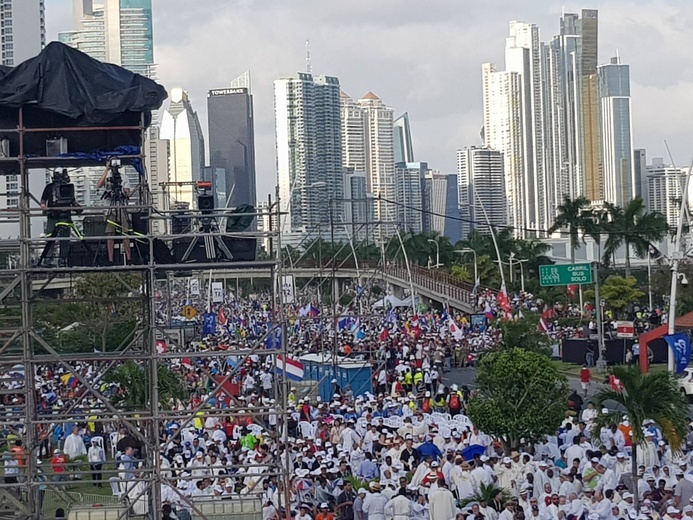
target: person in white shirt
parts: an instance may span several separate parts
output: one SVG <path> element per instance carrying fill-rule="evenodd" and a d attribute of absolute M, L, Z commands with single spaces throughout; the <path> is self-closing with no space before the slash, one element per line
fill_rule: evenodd
<path fill-rule="evenodd" d="M 90 447 L 87 454 L 91 469 L 93 485 L 98 487 L 102 487 L 102 476 L 101 472 L 102 466 L 106 459 L 105 453 L 102 447 L 98 443 L 98 439 L 92 439 Z"/>
<path fill-rule="evenodd" d="M 79 430 L 77 426 L 72 428 L 72 432 L 65 440 L 64 446 L 63 450 L 70 460 L 83 455 L 87 455 L 87 451 L 84 442 L 82 438 L 79 434 Z"/>
<path fill-rule="evenodd" d="M 406 495 L 406 489 L 400 487 L 400 489 L 396 496 L 388 501 L 385 506 L 384 511 L 386 518 L 393 520 L 410 520 L 411 508 L 411 503 L 409 499 Z"/>

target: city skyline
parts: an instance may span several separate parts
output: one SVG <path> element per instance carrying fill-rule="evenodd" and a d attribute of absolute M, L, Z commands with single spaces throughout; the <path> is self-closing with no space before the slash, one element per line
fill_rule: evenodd
<path fill-rule="evenodd" d="M 457 8 L 454 2 L 440 1 L 434 11 L 408 1 L 398 11 L 390 1 L 369 8 L 370 18 L 363 22 L 357 5 L 310 8 L 311 3 L 299 2 L 289 10 L 272 2 L 228 6 L 221 2 L 207 2 L 193 13 L 180 0 L 169 0 L 165 5 L 154 1 L 155 58 L 159 80 L 169 89 L 178 85 L 189 91 L 193 106 L 202 108 L 208 89 L 226 85 L 242 70 L 250 69 L 254 77 L 255 124 L 259 200 L 272 191 L 275 183 L 274 122 L 271 81 L 285 74 L 305 69 L 305 39 L 310 39 L 313 72 L 337 76 L 344 90 L 351 93 L 375 91 L 399 114 L 409 112 L 413 142 L 418 158 L 444 173 L 455 173 L 456 149 L 480 143 L 481 115 L 480 63 L 502 61 L 503 49 L 496 44 L 507 35 L 508 22 L 515 19 L 539 26 L 544 41 L 559 33 L 560 3 L 517 6 L 498 1 L 478 6 L 471 12 Z M 667 155 L 662 140 L 668 141 L 676 162 L 685 162 L 690 151 L 685 129 L 693 109 L 682 97 L 693 76 L 685 67 L 660 67 L 684 59 L 685 23 L 693 17 L 693 9 L 682 2 L 598 2 L 566 6 L 566 12 L 578 12 L 583 8 L 598 8 L 600 21 L 598 65 L 606 64 L 617 49 L 624 63 L 630 64 L 634 148 L 647 148 L 648 156 Z M 47 0 L 48 40 L 55 39 L 57 32 L 70 29 L 71 2 L 67 0 Z M 277 35 L 255 27 L 267 8 L 283 21 Z M 224 24 L 243 24 L 241 29 L 219 43 Z M 216 57 L 222 47 L 229 57 L 220 68 Z M 667 125 L 646 124 L 663 116 L 667 118 Z M 367 28 L 364 38 L 351 38 L 349 34 L 362 33 Z M 206 114 L 200 114 L 202 127 L 206 128 Z M 344 53 L 343 41 L 349 41 L 348 51 Z M 643 38 L 642 32 L 647 31 L 652 38 Z"/>

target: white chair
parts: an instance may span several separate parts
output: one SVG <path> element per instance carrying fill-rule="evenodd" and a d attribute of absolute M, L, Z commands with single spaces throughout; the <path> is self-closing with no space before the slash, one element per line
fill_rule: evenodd
<path fill-rule="evenodd" d="M 117 447 L 118 439 L 119 434 L 118 431 L 114 431 L 109 434 L 110 446 L 111 452 L 111 456 L 115 459 L 117 451 Z"/>
<path fill-rule="evenodd" d="M 104 441 L 103 437 L 99 436 L 96 436 L 91 438 L 91 442 L 96 442 L 97 446 L 101 448 L 102 449 L 104 449 Z"/>
<path fill-rule="evenodd" d="M 109 478 L 109 482 L 112 490 L 113 495 L 120 499 L 121 498 L 123 497 L 123 492 L 120 487 L 120 481 L 119 483 L 120 478 L 115 476 Z"/>
<path fill-rule="evenodd" d="M 310 422 L 306 421 L 301 421 L 297 424 L 301 432 L 301 436 L 304 438 L 308 438 L 312 435 L 313 428 Z"/>

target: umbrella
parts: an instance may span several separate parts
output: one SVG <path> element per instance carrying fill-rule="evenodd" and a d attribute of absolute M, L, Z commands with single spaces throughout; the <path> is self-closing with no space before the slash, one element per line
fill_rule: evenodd
<path fill-rule="evenodd" d="M 477 455 L 481 455 L 486 452 L 486 447 L 482 445 L 474 444 L 476 445 L 471 445 L 463 450 L 461 451 L 462 457 L 466 460 L 471 460 Z"/>

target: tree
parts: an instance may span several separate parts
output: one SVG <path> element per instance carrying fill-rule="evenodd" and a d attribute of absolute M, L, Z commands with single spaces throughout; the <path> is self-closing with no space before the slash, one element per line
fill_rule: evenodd
<path fill-rule="evenodd" d="M 632 471 L 633 487 L 637 490 L 637 448 L 646 441 L 641 427 L 647 419 L 652 420 L 669 441 L 673 453 L 678 451 L 687 432 L 688 404 L 685 397 L 678 390 L 676 379 L 668 372 L 660 371 L 643 374 L 638 367 L 613 366 L 613 374 L 620 382 L 620 390 L 616 391 L 609 387 L 605 387 L 596 394 L 594 398 L 600 409 L 612 402 L 617 404 L 618 409 L 606 414 L 600 414 L 593 423 L 593 438 L 598 439 L 602 427 L 620 423 L 622 416 L 627 416 L 632 428 Z"/>
<path fill-rule="evenodd" d="M 494 483 L 486 484 L 482 483 L 479 484 L 479 490 L 477 491 L 471 496 L 461 501 L 460 505 L 463 507 L 474 502 L 480 503 L 485 501 L 488 505 L 494 500 L 499 493 L 502 493 L 502 502 L 505 503 L 505 501 L 511 498 L 509 491 L 503 488 L 497 487 Z"/>
<path fill-rule="evenodd" d="M 571 263 L 575 263 L 575 251 L 580 245 L 579 233 L 586 228 L 584 212 L 589 206 L 589 200 L 582 196 L 572 199 L 568 195 L 564 195 L 563 202 L 557 208 L 558 213 L 553 225 L 549 228 L 548 232 L 553 233 L 558 230 L 567 229 L 570 240 L 571 254 Z"/>
<path fill-rule="evenodd" d="M 481 285 L 492 287 L 500 287 L 500 278 L 498 268 L 488 255 L 477 256 L 477 269 Z M 473 257 L 470 253 L 470 261 L 466 262 L 462 265 L 455 265 L 451 267 L 451 275 L 465 282 L 473 285 L 475 283 L 474 276 L 475 272 L 473 262 Z"/>
<path fill-rule="evenodd" d="M 128 410 L 141 410 L 150 404 L 150 373 L 144 366 L 132 360 L 128 360 L 106 375 L 105 380 L 109 383 L 114 383 L 118 385 L 120 390 L 113 395 L 112 405 Z M 157 363 L 157 382 L 159 405 L 162 409 L 171 410 L 172 402 L 185 400 L 188 396 L 185 388 L 180 378 L 165 364 Z"/>
<path fill-rule="evenodd" d="M 468 414 L 473 423 L 481 430 L 500 439 L 506 453 L 519 448 L 521 439 L 530 444 L 538 442 L 547 436 L 554 434 L 560 425 L 566 409 L 569 392 L 569 387 L 566 377 L 559 373 L 549 358 L 542 354 L 525 350 L 518 347 L 488 353 L 480 359 L 475 380 L 477 394 L 469 401 Z"/>
<path fill-rule="evenodd" d="M 618 313 L 624 312 L 628 306 L 644 297 L 645 293 L 639 289 L 637 280 L 633 276 L 625 278 L 618 275 L 610 275 L 600 289 L 600 295 L 611 309 Z M 593 292 L 586 297 L 593 297 Z"/>
<path fill-rule="evenodd" d="M 619 247 L 625 246 L 625 271 L 626 277 L 630 277 L 631 271 L 630 255 L 633 251 L 637 257 L 642 258 L 647 254 L 652 243 L 662 240 L 666 235 L 669 229 L 665 216 L 658 212 L 647 212 L 642 198 L 638 197 L 629 202 L 625 208 L 607 204 L 606 206 L 609 217 L 609 221 L 605 223 L 604 228 L 607 233 L 603 260 L 605 265 L 609 265 L 609 259 Z"/>
<path fill-rule="evenodd" d="M 518 321 L 500 320 L 498 326 L 502 334 L 498 343 L 498 348 L 503 349 L 511 349 L 517 347 L 550 357 L 550 345 L 547 336 L 538 330 L 538 321 L 527 317 Z"/>

